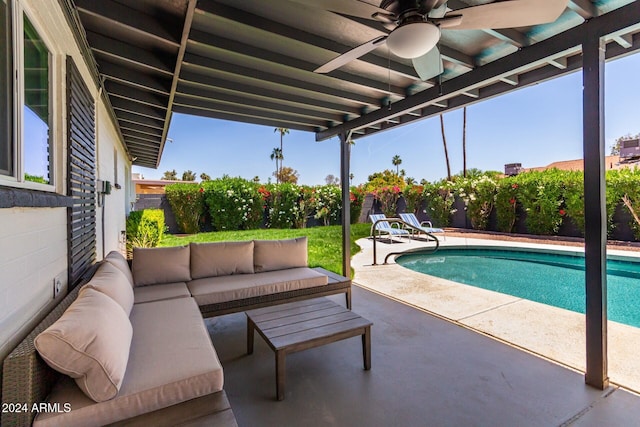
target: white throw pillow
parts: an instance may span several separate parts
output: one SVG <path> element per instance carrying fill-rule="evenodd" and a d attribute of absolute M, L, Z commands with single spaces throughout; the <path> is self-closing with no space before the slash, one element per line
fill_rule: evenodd
<path fill-rule="evenodd" d="M 54 369 L 75 379 L 78 386 L 88 397 L 97 402 L 109 400 L 116 396 L 122 384 L 127 365 L 133 330 L 129 319 L 119 305 L 107 295 L 90 288 L 83 288 L 77 298 L 54 324 L 38 335 L 34 342 L 37 350 L 46 363 Z"/>
<path fill-rule="evenodd" d="M 105 261 L 98 269 L 90 281 L 85 286 L 85 287 L 94 289 L 103 293 L 111 298 L 120 305 L 128 317 L 132 309 L 134 302 L 134 294 L 132 286 L 124 274 L 115 266 Z"/>

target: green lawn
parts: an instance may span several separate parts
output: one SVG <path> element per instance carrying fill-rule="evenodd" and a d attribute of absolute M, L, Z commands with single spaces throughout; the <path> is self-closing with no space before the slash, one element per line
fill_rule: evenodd
<path fill-rule="evenodd" d="M 342 226 L 323 226 L 303 229 L 261 229 L 241 231 L 232 231 L 201 233 L 180 237 L 168 234 L 164 237 L 158 246 L 176 246 L 185 245 L 191 242 L 238 241 L 258 239 L 267 240 L 285 239 L 303 236 L 308 236 L 309 267 L 321 267 L 342 274 L 341 250 L 342 246 Z M 359 239 L 368 236 L 370 231 L 370 224 L 352 224 L 351 229 L 351 255 L 357 253 L 360 249 L 354 242 Z"/>

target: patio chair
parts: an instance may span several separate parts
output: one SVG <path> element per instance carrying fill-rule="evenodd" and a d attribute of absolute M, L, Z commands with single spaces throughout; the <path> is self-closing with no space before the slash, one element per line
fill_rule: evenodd
<path fill-rule="evenodd" d="M 446 240 L 445 231 L 441 228 L 434 228 L 431 221 L 426 221 L 420 222 L 417 218 L 414 213 L 400 213 L 400 218 L 405 222 L 416 228 L 421 230 L 427 233 L 443 233 L 443 240 Z M 412 235 L 416 232 L 419 233 L 417 230 L 411 229 Z"/>
<path fill-rule="evenodd" d="M 394 227 L 387 221 L 383 221 L 376 223 L 378 221 L 387 219 L 384 214 L 370 214 L 369 217 L 372 223 L 370 235 L 375 239 L 376 232 L 379 238 L 383 234 L 387 235 L 389 239 L 389 243 L 392 243 L 392 236 L 403 236 L 410 237 L 410 232 L 404 229 L 400 228 L 398 222 L 398 227 Z"/>

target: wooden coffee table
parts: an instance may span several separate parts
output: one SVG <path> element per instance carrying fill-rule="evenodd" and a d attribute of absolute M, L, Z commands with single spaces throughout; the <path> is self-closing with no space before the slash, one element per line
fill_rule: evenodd
<path fill-rule="evenodd" d="M 276 365 L 276 394 L 278 400 L 284 400 L 285 380 L 285 363 L 286 355 L 292 353 L 320 346 L 355 336 L 362 335 L 364 369 L 368 371 L 371 367 L 371 347 L 370 328 L 373 323 L 348 309 L 326 298 L 316 298 L 308 300 L 293 302 L 270 307 L 247 311 L 247 348 L 248 354 L 253 354 L 254 336 L 254 329 L 260 334 L 275 353 Z"/>

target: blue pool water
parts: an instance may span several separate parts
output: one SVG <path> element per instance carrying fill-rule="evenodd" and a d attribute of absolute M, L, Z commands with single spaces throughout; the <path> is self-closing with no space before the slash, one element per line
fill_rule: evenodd
<path fill-rule="evenodd" d="M 415 271 L 461 283 L 506 294 L 581 313 L 585 313 L 585 286 L 584 257 L 569 254 L 545 253 L 496 249 L 456 249 L 442 248 L 437 253 L 429 255 L 421 254 L 403 255 L 395 260 L 398 264 Z M 640 262 L 617 260 L 607 260 L 607 279 L 608 319 L 640 328 Z"/>

